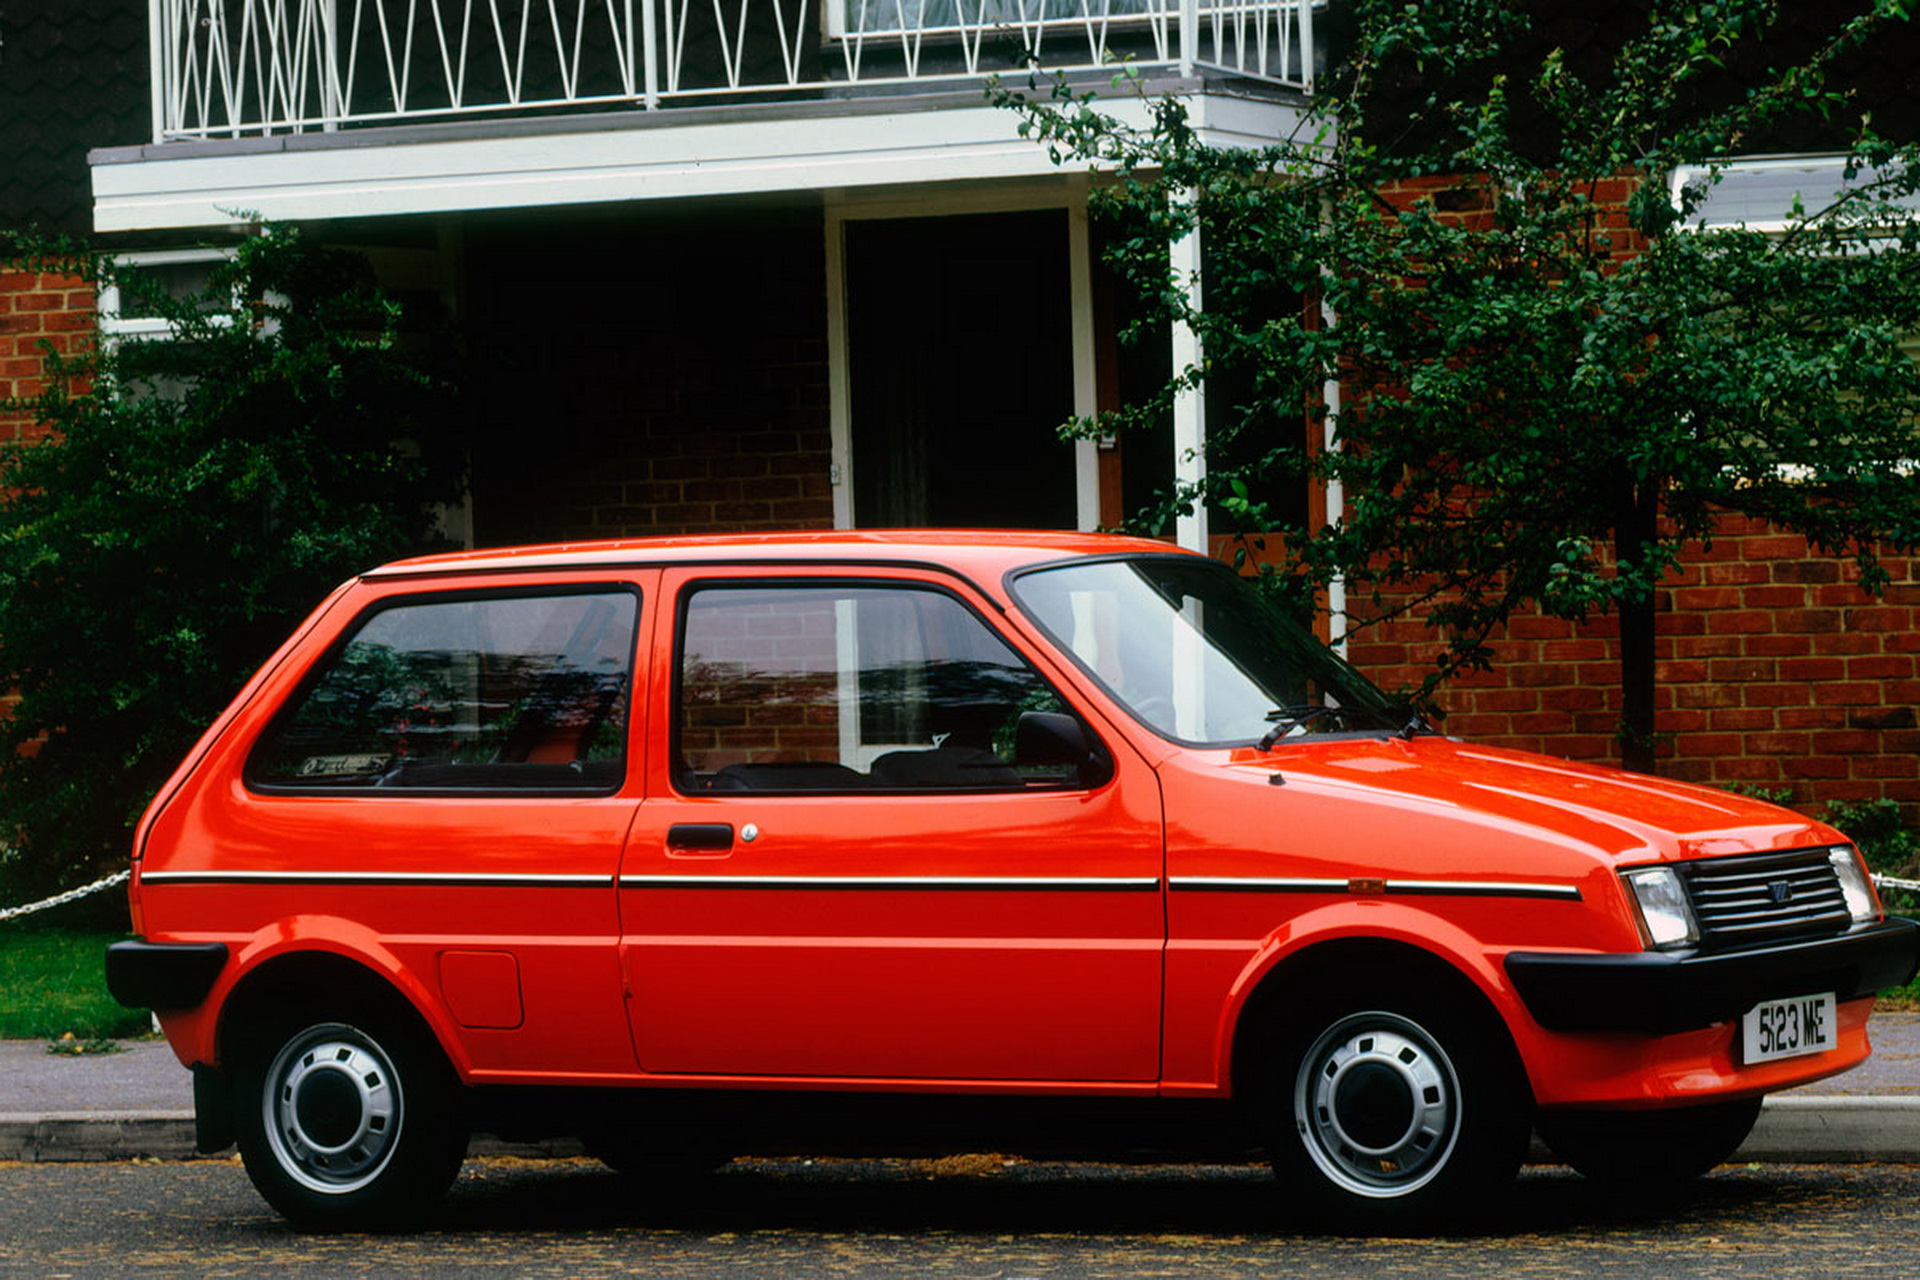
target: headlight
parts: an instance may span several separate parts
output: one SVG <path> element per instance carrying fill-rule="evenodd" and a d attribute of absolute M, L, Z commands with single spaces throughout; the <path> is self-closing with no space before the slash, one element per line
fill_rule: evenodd
<path fill-rule="evenodd" d="M 1657 949 L 1678 947 L 1698 943 L 1698 929 L 1679 874 L 1671 867 L 1656 867 L 1624 872 L 1623 877 L 1631 890 L 1649 945 Z"/>
<path fill-rule="evenodd" d="M 1870 923 L 1879 919 L 1882 913 L 1869 877 L 1853 846 L 1836 846 L 1829 849 L 1829 860 L 1835 872 L 1848 909 L 1855 923 Z"/>

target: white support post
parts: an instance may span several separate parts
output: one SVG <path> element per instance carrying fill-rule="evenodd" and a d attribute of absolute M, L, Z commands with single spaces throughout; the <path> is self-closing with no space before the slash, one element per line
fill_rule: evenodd
<path fill-rule="evenodd" d="M 1079 200 L 1068 208 L 1073 407 L 1076 418 L 1090 419 L 1098 412 L 1091 255 L 1084 191 Z M 1074 440 L 1076 508 L 1076 529 L 1088 532 L 1099 527 L 1100 515 L 1098 442 L 1090 439 Z"/>
<path fill-rule="evenodd" d="M 655 0 L 640 0 L 641 6 L 643 74 L 643 101 L 645 109 L 654 110 L 660 107 L 659 78 L 659 56 L 655 9 Z M 631 43 L 631 27 L 629 27 L 629 43 Z"/>
<path fill-rule="evenodd" d="M 1179 54 L 1179 75 L 1184 78 L 1190 78 L 1195 75 L 1199 37 L 1199 17 L 1198 0 L 1181 0 L 1180 9 Z"/>
<path fill-rule="evenodd" d="M 1300 61 L 1300 85 L 1309 94 L 1313 93 L 1315 78 L 1315 56 L 1313 14 L 1313 0 L 1298 0 L 1298 27 L 1296 47 Z M 1281 70 L 1284 77 L 1286 68 Z"/>
<path fill-rule="evenodd" d="M 338 0 L 325 0 L 319 9 L 320 39 L 319 64 L 321 80 L 322 132 L 337 132 L 346 110 L 346 92 L 341 76 L 339 55 L 342 41 L 338 30 Z"/>
<path fill-rule="evenodd" d="M 1176 520 L 1176 541 L 1181 548 L 1209 552 L 1207 514 L 1204 499 L 1196 495 L 1206 476 L 1204 379 L 1197 379 L 1178 393 L 1173 406 L 1174 476 L 1178 491 L 1196 493 L 1193 512 Z M 1202 273 L 1201 232 L 1197 225 L 1170 244 L 1170 266 L 1175 282 L 1184 292 L 1187 306 L 1193 314 L 1202 308 Z M 1174 377 L 1201 368 L 1204 356 L 1198 336 L 1189 324 L 1174 322 L 1171 335 L 1171 364 Z M 1189 202 L 1197 197 L 1189 192 Z"/>
<path fill-rule="evenodd" d="M 854 528 L 850 387 L 846 306 L 845 249 L 845 217 L 837 207 L 828 206 L 824 220 L 830 440 L 830 479 L 834 529 Z"/>
<path fill-rule="evenodd" d="M 149 21 L 150 101 L 152 116 L 153 142 L 160 143 L 166 142 L 168 92 L 176 73 L 169 58 L 169 0 L 149 0 Z"/>

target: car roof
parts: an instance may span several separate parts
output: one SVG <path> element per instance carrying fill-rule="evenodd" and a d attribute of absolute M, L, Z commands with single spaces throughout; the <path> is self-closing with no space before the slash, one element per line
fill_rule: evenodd
<path fill-rule="evenodd" d="M 903 529 L 899 530 L 809 531 L 623 539 L 508 547 L 416 557 L 387 564 L 361 575 L 364 579 L 705 563 L 875 563 L 932 564 L 984 580 L 1027 565 L 1080 557 L 1180 553 L 1178 548 L 1156 540 L 1111 534 L 1011 530 Z"/>

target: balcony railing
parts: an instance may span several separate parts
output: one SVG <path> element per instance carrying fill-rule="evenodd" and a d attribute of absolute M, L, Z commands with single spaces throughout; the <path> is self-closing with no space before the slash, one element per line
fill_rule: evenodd
<path fill-rule="evenodd" d="M 660 107 L 701 102 L 845 95 L 883 87 L 956 85 L 995 73 L 1074 71 L 1122 62 L 1185 74 L 1215 72 L 1309 91 L 1314 67 L 1313 9 L 1326 0 L 150 0 L 155 139 L 218 138 L 501 114 L 543 114 L 577 108 Z"/>

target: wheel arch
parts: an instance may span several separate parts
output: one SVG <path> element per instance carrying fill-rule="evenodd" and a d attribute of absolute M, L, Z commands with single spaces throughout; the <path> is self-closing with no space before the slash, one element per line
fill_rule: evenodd
<path fill-rule="evenodd" d="M 216 1050 L 223 1065 L 230 1065 L 235 1047 L 250 1030 L 270 1023 L 289 1009 L 299 1007 L 371 1007 L 389 1015 L 409 1020 L 423 1036 L 435 1044 L 457 1072 L 463 1067 L 454 1041 L 416 995 L 363 960 L 335 951 L 314 948 L 289 950 L 268 957 L 241 974 L 222 1002 L 214 1034 Z"/>
<path fill-rule="evenodd" d="M 1514 1078 L 1526 1085 L 1530 1106 L 1533 1090 L 1518 1044 L 1499 1007 L 1475 979 L 1444 955 L 1406 940 L 1377 936 L 1346 936 L 1315 942 L 1289 953 L 1267 968 L 1241 1003 L 1233 1025 L 1228 1064 L 1230 1093 L 1243 1101 L 1253 1099 L 1274 1048 L 1282 1010 L 1308 992 L 1320 992 L 1382 980 L 1433 985 L 1460 1003 L 1493 1039 Z"/>

